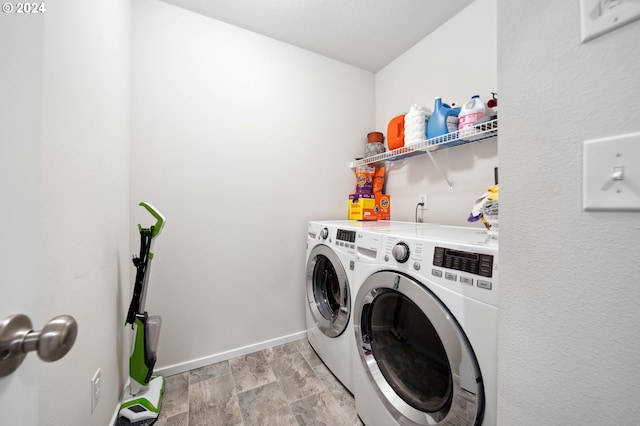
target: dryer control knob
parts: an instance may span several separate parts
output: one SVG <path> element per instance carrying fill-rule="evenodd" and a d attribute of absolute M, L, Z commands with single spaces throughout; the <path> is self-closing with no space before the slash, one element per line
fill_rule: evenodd
<path fill-rule="evenodd" d="M 400 263 L 404 263 L 409 259 L 410 251 L 409 246 L 403 242 L 399 242 L 393 247 L 392 252 L 393 257 Z"/>
<path fill-rule="evenodd" d="M 328 236 L 329 232 L 327 228 L 322 228 L 320 232 L 320 235 L 322 239 L 326 240 Z"/>

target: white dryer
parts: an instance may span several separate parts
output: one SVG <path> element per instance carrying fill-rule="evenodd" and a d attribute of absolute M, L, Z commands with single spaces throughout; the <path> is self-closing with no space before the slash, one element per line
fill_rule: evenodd
<path fill-rule="evenodd" d="M 418 224 L 412 227 L 376 231 L 381 237 L 381 247 L 376 261 L 356 262 L 354 280 L 356 291 L 353 310 L 356 347 L 353 355 L 354 393 L 357 411 L 365 426 L 415 425 L 496 425 L 496 411 L 498 291 L 498 242 L 488 237 L 486 231 L 474 228 Z"/>
<path fill-rule="evenodd" d="M 311 222 L 308 226 L 308 234 L 306 260 L 306 323 L 308 340 L 320 358 L 333 374 L 353 394 L 353 380 L 352 363 L 355 344 L 352 321 L 352 294 L 350 284 L 352 280 L 355 261 L 355 245 L 356 231 L 348 228 L 348 222 Z"/>

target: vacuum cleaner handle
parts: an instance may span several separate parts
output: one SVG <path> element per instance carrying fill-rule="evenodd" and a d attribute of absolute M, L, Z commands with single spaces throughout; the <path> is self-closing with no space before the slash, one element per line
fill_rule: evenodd
<path fill-rule="evenodd" d="M 148 228 L 143 228 L 142 225 L 138 224 L 139 233 L 141 238 L 140 253 L 139 257 L 134 257 L 133 262 L 136 269 L 136 275 L 132 300 L 130 305 L 125 323 L 133 325 L 137 314 L 144 314 L 144 307 L 146 300 L 146 291 L 149 273 L 150 263 L 154 256 L 153 248 L 154 242 L 154 238 L 159 235 L 166 221 L 164 216 L 154 207 L 150 203 L 142 202 L 138 204 L 144 208 L 157 219 L 155 225 Z"/>
<path fill-rule="evenodd" d="M 139 205 L 145 208 L 150 214 L 156 218 L 156 223 L 153 227 L 153 229 L 151 237 L 152 239 L 158 236 L 164 226 L 166 220 L 164 216 L 154 207 L 150 204 L 142 201 Z M 138 227 L 140 231 L 143 227 L 139 224 Z"/>

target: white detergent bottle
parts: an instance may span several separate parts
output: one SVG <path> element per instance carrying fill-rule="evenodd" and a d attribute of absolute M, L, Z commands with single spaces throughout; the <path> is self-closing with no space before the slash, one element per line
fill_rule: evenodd
<path fill-rule="evenodd" d="M 418 143 L 425 141 L 426 125 L 428 117 L 431 115 L 431 111 L 418 105 L 414 104 L 410 108 L 409 112 L 405 115 L 404 126 L 404 130 L 405 146 Z"/>
<path fill-rule="evenodd" d="M 475 95 L 461 107 L 458 120 L 458 127 L 459 135 L 462 136 L 467 135 L 472 133 L 474 124 L 480 119 L 484 117 L 486 113 L 486 108 L 484 102 L 480 100 L 479 95 Z"/>

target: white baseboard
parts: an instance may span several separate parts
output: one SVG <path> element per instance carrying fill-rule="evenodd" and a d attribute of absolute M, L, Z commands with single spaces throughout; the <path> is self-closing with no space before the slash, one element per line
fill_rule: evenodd
<path fill-rule="evenodd" d="M 307 338 L 307 331 L 305 330 L 288 335 L 249 345 L 228 351 L 193 360 L 160 368 L 154 369 L 154 375 L 168 376 L 181 373 L 237 357 L 299 340 Z M 117 420 L 120 406 L 119 401 L 109 425 L 114 425 Z M 126 393 L 126 389 L 130 384 L 128 379 L 122 394 Z"/>
<path fill-rule="evenodd" d="M 167 376 L 181 373 L 237 357 L 288 343 L 306 338 L 307 334 L 306 330 L 249 345 L 224 352 L 193 360 L 181 363 L 154 369 L 154 374 L 158 375 Z"/>

